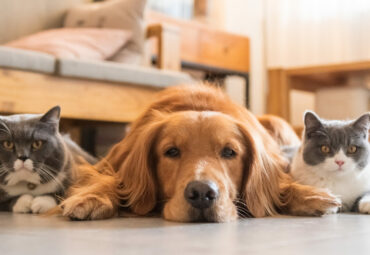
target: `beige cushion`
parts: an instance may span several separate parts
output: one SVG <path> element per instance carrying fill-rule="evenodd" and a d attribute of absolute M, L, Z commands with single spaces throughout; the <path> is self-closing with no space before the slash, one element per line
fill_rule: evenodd
<path fill-rule="evenodd" d="M 90 0 L 0 0 L 0 44 L 5 43 L 23 36 L 44 30 L 63 26 L 64 17 L 68 9 L 74 6 L 92 1 Z"/>
<path fill-rule="evenodd" d="M 144 12 L 146 0 L 112 0 L 108 1 L 82 5 L 70 9 L 65 19 L 64 26 L 67 27 L 93 27 L 116 28 L 132 31 L 132 38 L 124 48 L 115 56 L 111 60 L 116 62 L 120 62 L 134 64 L 141 64 L 143 55 L 145 35 L 144 26 Z"/>
<path fill-rule="evenodd" d="M 137 66 L 126 64 L 116 63 L 105 61 L 87 61 L 71 59 L 59 59 L 59 66 L 58 75 L 69 77 L 84 78 L 113 82 L 119 82 L 138 85 L 145 85 L 150 86 L 163 87 L 191 82 L 193 80 L 187 74 L 179 72 L 160 70 L 154 68 Z"/>
<path fill-rule="evenodd" d="M 54 73 L 56 65 L 56 58 L 53 56 L 48 54 L 31 51 L 19 49 L 16 49 L 8 47 L 0 46 L 0 67 L 28 70 L 31 71 L 47 73 Z"/>
<path fill-rule="evenodd" d="M 61 28 L 59 29 L 55 29 L 43 31 L 5 44 L 5 46 L 42 52 L 50 54 L 59 57 L 74 58 L 90 60 L 103 60 L 111 57 L 128 41 L 131 36 L 131 32 L 117 29 L 84 28 Z"/>

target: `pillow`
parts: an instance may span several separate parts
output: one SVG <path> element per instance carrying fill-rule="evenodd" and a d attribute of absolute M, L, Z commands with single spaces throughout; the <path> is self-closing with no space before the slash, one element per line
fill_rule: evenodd
<path fill-rule="evenodd" d="M 132 37 L 125 47 L 120 50 L 117 55 L 112 56 L 111 61 L 135 64 L 141 64 L 143 59 L 144 51 L 145 32 L 144 29 L 144 11 L 146 3 L 146 0 L 111 0 L 102 2 L 88 4 L 77 6 L 68 11 L 64 23 L 64 27 L 89 27 L 112 28 L 124 29 L 132 32 Z"/>
<path fill-rule="evenodd" d="M 5 46 L 47 53 L 57 57 L 83 59 L 88 60 L 104 60 L 109 58 L 115 54 L 129 39 L 131 36 L 131 32 L 117 29 L 95 29 L 78 28 L 72 29 L 62 28 L 43 31 L 5 44 Z"/>

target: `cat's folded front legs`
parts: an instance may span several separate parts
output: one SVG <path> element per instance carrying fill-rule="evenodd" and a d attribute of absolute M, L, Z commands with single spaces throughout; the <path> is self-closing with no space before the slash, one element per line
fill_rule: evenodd
<path fill-rule="evenodd" d="M 32 195 L 26 194 L 22 195 L 16 200 L 16 201 L 12 207 L 12 211 L 15 213 L 30 213 L 31 211 L 31 207 L 33 199 L 34 199 Z"/>
<path fill-rule="evenodd" d="M 44 213 L 57 206 L 57 203 L 54 197 L 48 195 L 40 196 L 32 197 L 34 196 L 28 194 L 24 194 L 18 198 L 12 207 L 12 211 L 15 213 L 31 213 L 31 212 L 35 214 Z"/>

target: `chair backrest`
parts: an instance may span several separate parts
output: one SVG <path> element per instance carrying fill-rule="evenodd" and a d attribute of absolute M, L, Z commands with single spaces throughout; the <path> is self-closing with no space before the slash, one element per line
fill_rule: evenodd
<path fill-rule="evenodd" d="M 91 2 L 91 0 L 0 0 L 0 44 L 16 39 L 23 36 L 43 30 L 62 26 L 64 16 L 68 8 L 82 3 Z"/>

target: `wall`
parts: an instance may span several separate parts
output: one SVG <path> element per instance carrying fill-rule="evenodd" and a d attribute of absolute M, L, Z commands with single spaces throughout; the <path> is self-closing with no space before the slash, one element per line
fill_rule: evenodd
<path fill-rule="evenodd" d="M 370 40 L 369 26 L 370 22 L 370 1 L 360 0 L 265 0 L 266 20 L 266 64 L 269 68 L 294 67 L 344 63 L 369 60 L 370 56 L 369 46 Z M 357 116 L 367 110 L 366 106 L 370 92 L 361 89 L 362 93 L 353 91 L 342 92 L 338 89 L 329 91 L 319 89 L 316 94 L 297 92 L 291 94 L 291 119 L 293 125 L 302 125 L 302 117 L 304 109 L 313 109 L 327 118 L 349 118 Z M 365 86 L 367 81 L 361 77 L 353 77 L 357 84 L 350 80 L 348 85 L 355 86 Z"/>
<path fill-rule="evenodd" d="M 209 23 L 217 27 L 233 33 L 247 36 L 250 38 L 251 54 L 250 90 L 249 92 L 250 98 L 250 108 L 253 113 L 258 114 L 262 114 L 265 112 L 266 96 L 266 74 L 264 50 L 264 1 L 258 0 L 209 0 L 210 7 L 209 14 L 210 14 Z"/>
<path fill-rule="evenodd" d="M 265 0 L 266 18 L 266 34 L 267 64 L 269 68 L 274 67 L 292 67 L 317 65 L 367 60 L 370 59 L 370 53 L 369 49 L 370 39 L 369 27 L 370 21 L 370 1 L 365 0 Z"/>

